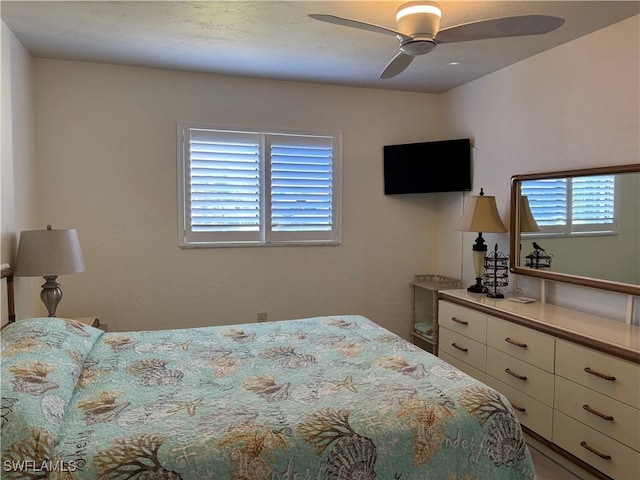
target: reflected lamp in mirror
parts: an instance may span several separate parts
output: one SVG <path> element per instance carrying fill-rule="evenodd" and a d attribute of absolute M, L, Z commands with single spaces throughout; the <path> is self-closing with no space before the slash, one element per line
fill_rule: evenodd
<path fill-rule="evenodd" d="M 528 195 L 521 195 L 519 201 L 518 222 L 520 234 L 525 233 L 538 232 L 542 230 L 536 221 L 530 207 Z M 529 258 L 532 254 L 527 256 L 527 266 L 529 266 Z M 519 245 L 520 251 L 522 248 L 521 242 Z M 549 266 L 550 268 L 550 261 Z"/>
<path fill-rule="evenodd" d="M 473 261 L 476 283 L 467 288 L 468 291 L 476 293 L 487 293 L 488 289 L 482 284 L 484 261 L 487 249 L 482 233 L 503 233 L 507 231 L 499 215 L 494 196 L 485 196 L 482 188 L 478 196 L 470 196 L 468 200 L 463 214 L 455 227 L 456 230 L 469 232 L 478 232 L 478 235 L 472 248 L 473 252 Z"/>
<path fill-rule="evenodd" d="M 53 229 L 48 224 L 46 230 L 21 231 L 14 275 L 28 277 L 41 276 L 45 279 L 40 296 L 47 309 L 49 317 L 55 317 L 57 307 L 62 298 L 62 291 L 60 285 L 56 280 L 59 275 L 63 275 L 83 272 L 85 268 L 84 261 L 80 246 L 78 235 L 76 229 Z"/>
<path fill-rule="evenodd" d="M 524 195 L 520 197 L 519 208 L 519 232 L 533 232 L 542 231 L 535 219 L 531 210 L 528 198 L 529 197 Z"/>

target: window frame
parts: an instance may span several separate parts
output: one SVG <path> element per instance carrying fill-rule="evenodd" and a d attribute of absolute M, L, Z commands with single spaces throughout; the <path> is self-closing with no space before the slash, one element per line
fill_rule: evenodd
<path fill-rule="evenodd" d="M 178 121 L 177 126 L 177 171 L 178 215 L 178 245 L 182 248 L 251 247 L 278 246 L 333 246 L 342 244 L 342 132 L 307 131 L 249 127 L 224 126 L 192 122 Z M 189 132 L 194 129 L 222 132 L 244 132 L 258 135 L 259 139 L 259 201 L 260 207 L 258 232 L 193 232 L 190 227 L 190 198 L 191 190 L 188 185 L 190 177 L 190 144 L 187 140 Z M 291 136 L 325 137 L 330 139 L 332 144 L 331 199 L 332 207 L 331 216 L 331 230 L 306 232 L 302 231 L 279 232 L 272 230 L 271 217 L 271 155 L 268 150 L 271 144 L 271 136 Z"/>

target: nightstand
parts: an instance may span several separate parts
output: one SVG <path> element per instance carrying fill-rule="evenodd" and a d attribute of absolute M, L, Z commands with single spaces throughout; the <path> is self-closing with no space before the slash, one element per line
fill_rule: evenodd
<path fill-rule="evenodd" d="M 89 316 L 85 317 L 77 317 L 72 319 L 82 323 L 93 327 L 100 328 L 100 322 L 98 318 L 93 316 Z"/>
<path fill-rule="evenodd" d="M 411 285 L 412 289 L 412 320 L 413 324 L 412 333 L 414 344 L 437 356 L 438 352 L 438 307 L 439 291 L 449 289 L 460 288 L 461 280 L 434 274 L 427 275 L 415 275 L 414 280 Z"/>

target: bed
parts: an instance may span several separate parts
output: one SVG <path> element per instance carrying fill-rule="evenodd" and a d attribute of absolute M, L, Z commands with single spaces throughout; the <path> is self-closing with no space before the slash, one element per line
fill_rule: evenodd
<path fill-rule="evenodd" d="M 361 316 L 330 316 L 285 321 L 160 331 L 105 332 L 73 320 L 54 318 L 20 320 L 2 329 L 2 478 L 155 479 L 300 479 L 355 480 L 366 479 L 468 479 L 532 479 L 536 474 L 519 423 L 508 401 L 497 392 Z"/>

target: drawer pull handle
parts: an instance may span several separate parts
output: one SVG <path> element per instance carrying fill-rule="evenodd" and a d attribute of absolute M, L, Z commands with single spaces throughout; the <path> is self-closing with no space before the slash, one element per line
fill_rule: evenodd
<path fill-rule="evenodd" d="M 511 344 L 519 347 L 526 348 L 527 346 L 527 344 L 526 343 L 522 343 L 512 339 L 508 337 L 504 339 L 506 340 L 505 341 Z"/>
<path fill-rule="evenodd" d="M 455 317 L 451 317 L 451 320 L 454 322 L 458 323 L 462 325 L 468 325 L 468 321 L 462 320 Z"/>
<path fill-rule="evenodd" d="M 614 417 L 609 415 L 604 414 L 592 408 L 587 404 L 585 404 L 581 407 L 585 410 L 606 420 L 610 421 L 614 420 Z"/>
<path fill-rule="evenodd" d="M 586 367 L 585 366 L 584 371 L 588 373 L 610 381 L 615 381 L 617 377 L 613 376 L 607 375 L 591 369 L 590 367 Z"/>
<path fill-rule="evenodd" d="M 506 367 L 505 372 L 512 376 L 521 380 L 527 380 L 527 377 L 522 375 L 520 375 L 512 371 L 508 368 L 507 369 Z"/>
<path fill-rule="evenodd" d="M 459 350 L 464 352 L 468 352 L 468 349 L 460 346 L 458 345 L 455 342 L 451 344 L 453 347 Z"/>
<path fill-rule="evenodd" d="M 511 402 L 512 407 L 516 410 L 520 411 L 521 412 L 526 412 L 526 408 L 523 407 L 513 402 Z"/>
<path fill-rule="evenodd" d="M 600 452 L 592 447 L 588 445 L 586 441 L 582 441 L 580 444 L 583 448 L 587 449 L 587 450 L 603 459 L 607 460 L 611 460 L 612 457 L 610 455 L 604 454 Z"/>

